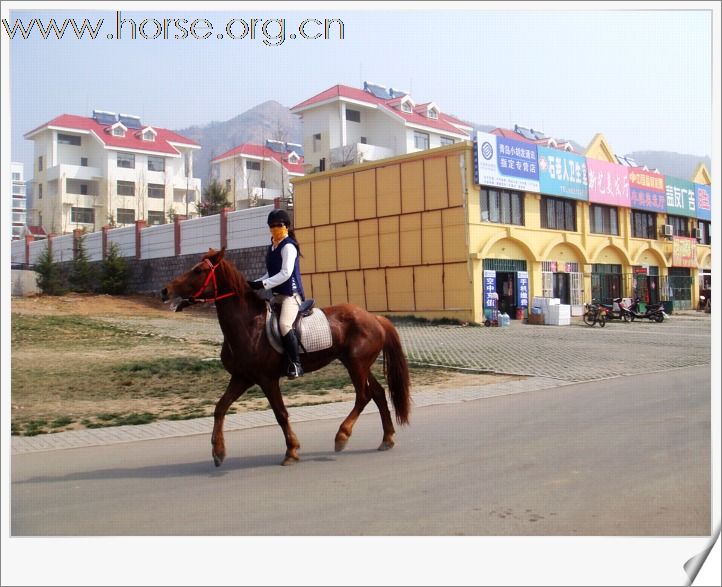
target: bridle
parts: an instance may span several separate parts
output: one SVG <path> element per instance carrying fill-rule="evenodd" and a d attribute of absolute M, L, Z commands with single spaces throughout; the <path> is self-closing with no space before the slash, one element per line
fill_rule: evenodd
<path fill-rule="evenodd" d="M 236 292 L 229 292 L 219 296 L 215 271 L 221 262 L 214 264 L 207 258 L 201 262 L 207 263 L 210 269 L 203 284 L 200 288 L 197 293 L 189 297 L 186 301 L 191 304 L 200 303 L 208 303 L 213 302 L 236 295 Z M 214 291 L 214 297 L 210 298 L 201 298 L 201 296 L 212 279 L 213 283 Z"/>

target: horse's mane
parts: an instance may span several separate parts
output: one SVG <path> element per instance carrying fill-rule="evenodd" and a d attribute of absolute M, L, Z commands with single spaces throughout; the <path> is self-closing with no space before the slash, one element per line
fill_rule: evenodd
<path fill-rule="evenodd" d="M 218 269 L 219 269 L 228 287 L 237 294 L 242 297 L 248 289 L 246 283 L 246 279 L 242 276 L 240 272 L 234 265 L 223 258 L 219 263 Z"/>

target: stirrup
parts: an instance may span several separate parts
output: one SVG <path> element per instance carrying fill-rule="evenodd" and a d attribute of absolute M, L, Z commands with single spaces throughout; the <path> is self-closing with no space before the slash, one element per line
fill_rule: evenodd
<path fill-rule="evenodd" d="M 289 367 L 288 365 L 287 375 L 288 379 L 295 379 L 300 377 L 304 375 L 303 369 L 300 363 L 295 363 L 289 360 Z"/>

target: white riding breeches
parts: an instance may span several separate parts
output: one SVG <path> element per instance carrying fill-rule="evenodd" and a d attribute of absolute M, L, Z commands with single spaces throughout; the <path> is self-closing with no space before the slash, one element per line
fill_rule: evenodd
<path fill-rule="evenodd" d="M 285 336 L 292 328 L 298 314 L 300 305 L 302 301 L 299 295 L 295 294 L 291 296 L 287 296 L 282 294 L 275 294 L 273 298 L 273 302 L 281 305 L 281 308 L 279 318 L 279 330 L 281 336 Z"/>

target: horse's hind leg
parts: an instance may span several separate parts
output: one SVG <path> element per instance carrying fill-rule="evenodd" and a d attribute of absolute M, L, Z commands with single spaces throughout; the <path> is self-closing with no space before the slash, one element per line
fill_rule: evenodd
<path fill-rule="evenodd" d="M 278 423 L 282 429 L 286 442 L 287 450 L 282 465 L 290 465 L 299 460 L 298 451 L 300 444 L 290 425 L 287 410 L 283 401 L 278 380 L 277 379 L 268 381 L 262 384 L 262 388 L 270 404 Z"/>
<path fill-rule="evenodd" d="M 216 405 L 214 413 L 214 424 L 212 436 L 212 455 L 216 467 L 220 466 L 225 458 L 226 454 L 223 429 L 225 416 L 231 404 L 239 397 L 250 387 L 249 383 L 240 379 L 235 376 L 232 376 L 225 393 L 219 400 Z"/>
<path fill-rule="evenodd" d="M 368 403 L 371 399 L 371 395 L 369 391 L 369 380 L 370 372 L 368 367 L 362 367 L 357 364 L 346 365 L 356 392 L 356 397 L 353 409 L 340 426 L 335 438 L 335 451 L 338 452 L 344 449 L 352 433 L 353 426 Z"/>
<path fill-rule="evenodd" d="M 382 451 L 391 449 L 395 445 L 394 438 L 395 430 L 393 424 L 384 389 L 370 372 L 368 377 L 369 387 L 372 397 L 378 408 L 382 422 L 383 430 L 384 433 L 382 442 L 378 448 L 378 450 Z"/>

